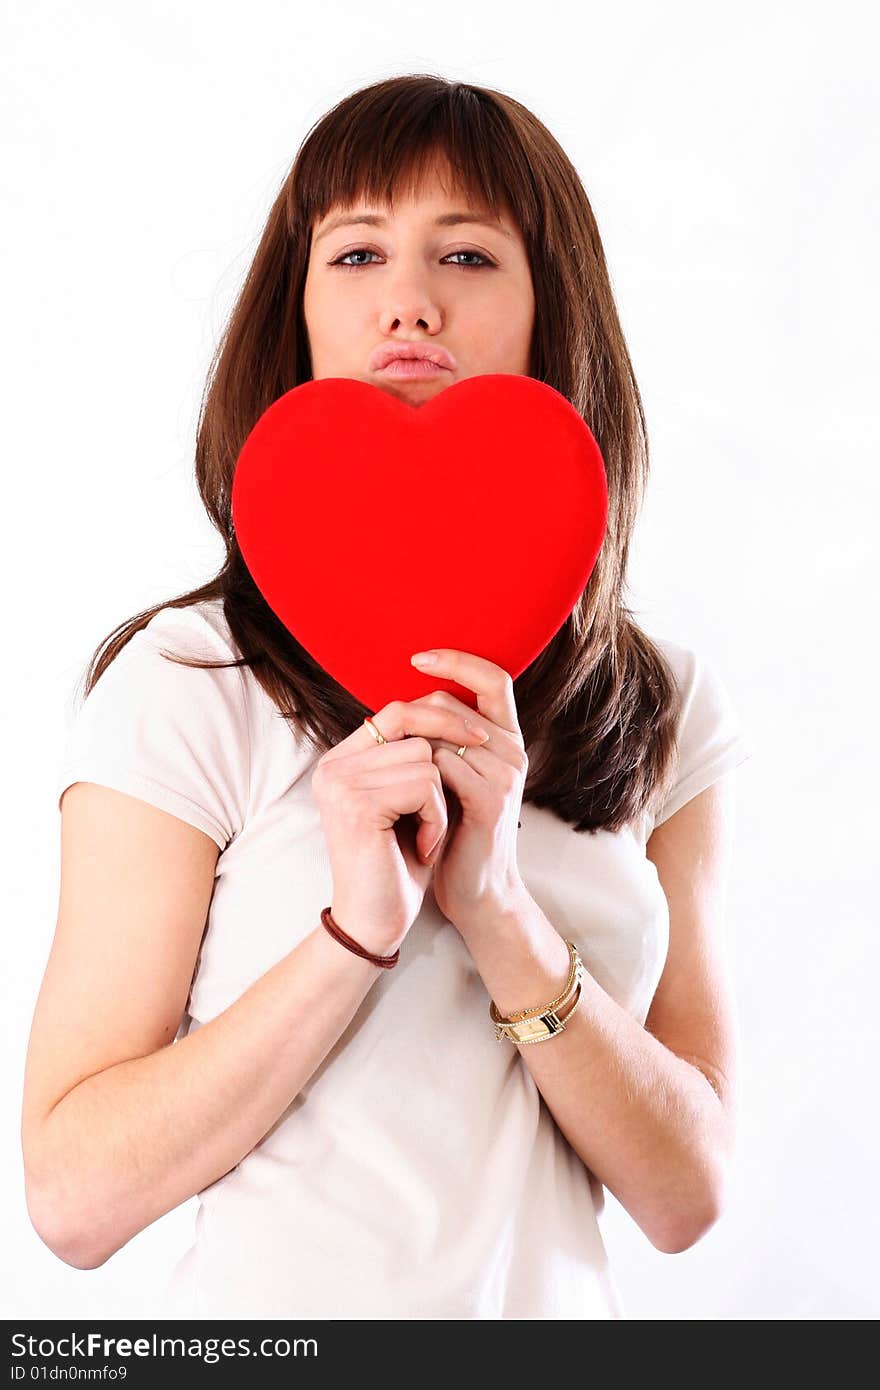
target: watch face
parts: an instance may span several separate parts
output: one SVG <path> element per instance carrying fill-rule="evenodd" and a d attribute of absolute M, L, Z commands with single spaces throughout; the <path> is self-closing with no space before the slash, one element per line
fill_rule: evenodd
<path fill-rule="evenodd" d="M 505 1020 L 499 1012 L 494 1002 L 490 1001 L 489 1012 L 494 1024 L 496 1040 L 506 1039 L 520 1043 L 537 1041 L 551 1036 L 563 1030 L 567 1019 L 578 1003 L 585 967 L 576 944 L 571 941 L 566 941 L 574 968 L 570 983 L 566 988 L 564 995 L 556 1003 L 554 1008 L 526 1017 L 515 1014 Z M 555 1011 L 560 1008 L 567 1008 L 563 1018 Z"/>

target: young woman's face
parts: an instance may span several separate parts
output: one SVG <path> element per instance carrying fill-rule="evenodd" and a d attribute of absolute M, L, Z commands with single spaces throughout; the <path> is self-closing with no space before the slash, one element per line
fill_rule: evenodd
<path fill-rule="evenodd" d="M 397 203 L 393 213 L 384 207 L 333 209 L 314 227 L 303 304 L 314 379 L 341 377 L 359 379 L 382 388 L 413 405 L 421 405 L 449 385 L 469 377 L 489 373 L 528 374 L 534 314 L 534 294 L 525 245 L 518 228 L 505 212 L 500 222 L 459 222 L 460 215 L 492 218 L 490 212 L 468 206 L 461 196 L 451 196 L 435 170 L 415 197 Z M 380 349 L 403 343 L 445 349 L 454 363 L 423 380 L 379 370 L 374 359 Z M 382 218 L 381 226 L 353 220 L 369 215 Z M 333 225 L 341 215 L 354 219 L 344 225 Z"/>

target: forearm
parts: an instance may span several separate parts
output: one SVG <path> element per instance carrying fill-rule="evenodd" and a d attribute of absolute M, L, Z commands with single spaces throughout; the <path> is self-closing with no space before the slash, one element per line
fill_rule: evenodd
<path fill-rule="evenodd" d="M 562 1032 L 545 1041 L 518 1046 L 504 1039 L 497 1047 L 516 1047 L 561 1131 L 589 1169 L 613 1193 L 658 1249 L 673 1251 L 691 1245 L 715 1218 L 732 1138 L 726 1112 L 706 1076 L 672 1052 L 623 1010 L 586 970 L 578 1004 Z M 570 962 L 564 939 L 528 894 L 510 912 L 461 932 L 489 992 L 502 1014 L 536 1006 L 557 996 L 568 975 Z"/>
<path fill-rule="evenodd" d="M 44 1225 L 33 1219 L 42 1237 L 62 1260 L 86 1269 L 101 1264 L 141 1230 L 231 1170 L 268 1132 L 344 1031 L 382 969 L 342 947 L 320 925 L 224 1011 L 182 1040 L 145 1056 L 121 1062 L 78 1083 L 45 1118 L 27 1186 L 33 1215 L 45 1212 Z"/>

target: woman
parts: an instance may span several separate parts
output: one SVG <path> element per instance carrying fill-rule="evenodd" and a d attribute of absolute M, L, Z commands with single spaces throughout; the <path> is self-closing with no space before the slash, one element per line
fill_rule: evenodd
<path fill-rule="evenodd" d="M 198 1193 L 196 1240 L 172 1274 L 163 1311 L 170 1316 L 324 1318 L 617 1318 L 625 1315 L 598 1226 L 607 1186 L 660 1251 L 692 1246 L 719 1216 L 733 1151 L 736 1087 L 735 1021 L 722 944 L 722 903 L 732 824 L 731 770 L 748 752 L 735 712 L 714 669 L 680 644 L 645 636 L 621 600 L 629 544 L 648 469 L 643 410 L 616 312 L 597 227 L 576 170 L 533 114 L 502 93 L 415 74 L 379 82 L 344 99 L 311 130 L 277 199 L 217 356 L 197 435 L 197 475 L 202 498 L 227 547 L 216 579 L 121 626 L 94 656 L 61 776 L 62 862 L 59 920 L 29 1042 L 22 1130 L 30 1216 L 43 1241 L 70 1265 L 93 1269 L 165 1212 Z M 352 376 L 417 406 L 460 379 L 485 372 L 529 373 L 569 397 L 599 440 L 609 486 L 608 531 L 591 578 L 566 624 L 517 680 L 476 653 L 442 651 L 435 672 L 477 692 L 477 714 L 444 692 L 369 712 L 311 658 L 262 600 L 236 546 L 229 501 L 236 458 L 255 420 L 284 392 L 309 378 Z M 379 369 L 379 349 L 443 348 L 445 369 L 422 379 Z"/>

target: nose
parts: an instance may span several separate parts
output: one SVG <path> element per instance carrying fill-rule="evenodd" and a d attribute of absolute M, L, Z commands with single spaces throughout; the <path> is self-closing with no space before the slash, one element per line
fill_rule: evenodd
<path fill-rule="evenodd" d="M 402 306 L 399 300 L 384 309 L 380 317 L 380 328 L 383 339 L 389 337 L 396 332 L 406 332 L 411 329 L 418 329 L 429 334 L 435 334 L 441 331 L 443 321 L 442 316 L 438 309 L 428 306 Z"/>
<path fill-rule="evenodd" d="M 395 330 L 417 327 L 430 333 L 438 332 L 442 328 L 443 316 L 441 308 L 427 286 L 413 273 L 401 274 L 397 277 L 386 280 L 383 286 L 383 298 L 381 312 L 381 328 L 384 336 Z"/>

